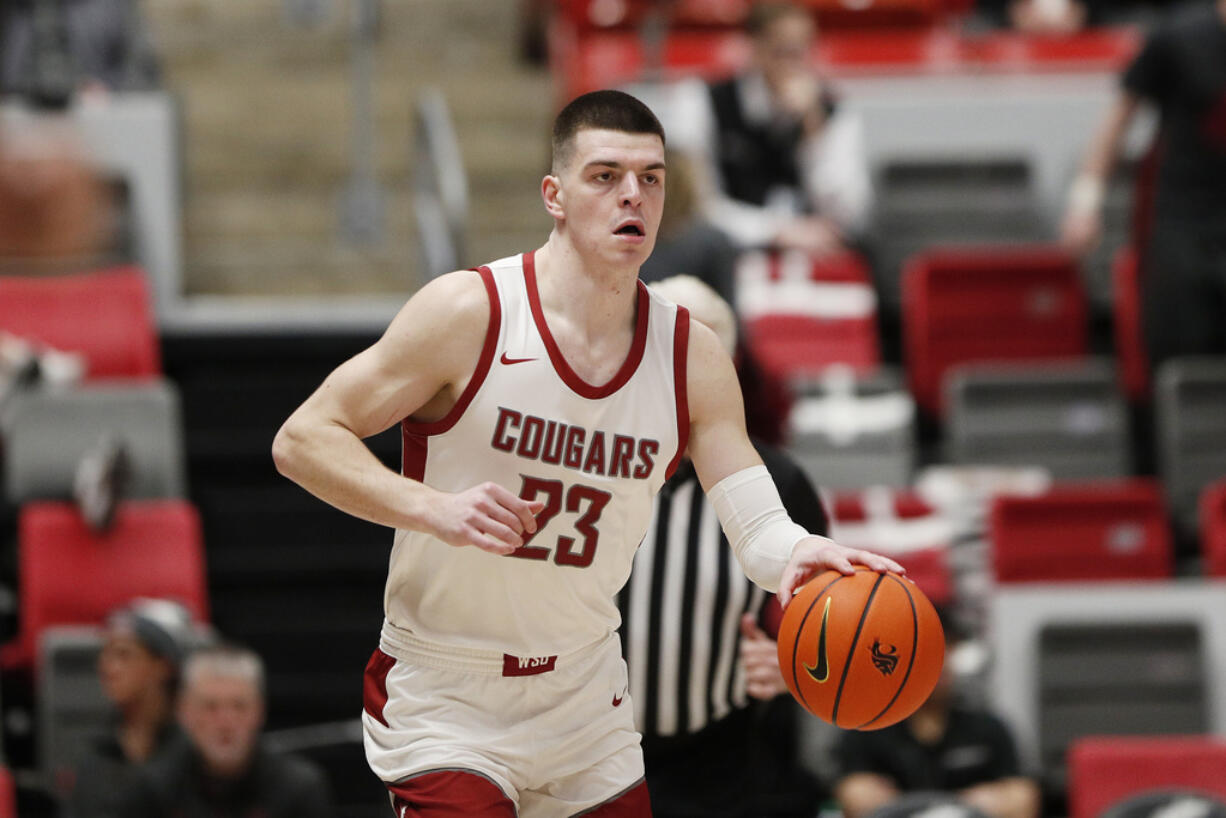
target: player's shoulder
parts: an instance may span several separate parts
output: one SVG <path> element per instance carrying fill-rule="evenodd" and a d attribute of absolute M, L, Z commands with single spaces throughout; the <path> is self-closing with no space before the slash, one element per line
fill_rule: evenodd
<path fill-rule="evenodd" d="M 390 327 L 390 335 L 414 338 L 421 336 L 453 338 L 457 332 L 468 330 L 481 331 L 488 323 L 491 312 L 491 296 L 480 273 L 475 270 L 461 270 L 437 276 L 426 283 L 408 300 Z"/>

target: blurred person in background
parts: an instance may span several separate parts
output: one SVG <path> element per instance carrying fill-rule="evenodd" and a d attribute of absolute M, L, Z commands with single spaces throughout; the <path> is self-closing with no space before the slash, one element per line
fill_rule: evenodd
<path fill-rule="evenodd" d="M 905 815 L 916 814 L 943 798 L 951 798 L 991 818 L 1038 818 L 1042 799 L 1037 781 L 1022 772 L 1014 737 L 1007 724 L 991 711 L 962 702 L 957 682 L 961 646 L 974 650 L 944 610 L 939 610 L 946 635 L 946 659 L 936 689 L 914 714 L 903 721 L 876 731 L 843 730 L 839 734 L 834 756 L 838 772 L 834 793 L 845 818 L 863 818 L 872 813 Z"/>
<path fill-rule="evenodd" d="M 1142 264 L 1142 330 L 1151 367 L 1177 356 L 1226 352 L 1226 0 L 1183 5 L 1152 30 L 1139 53 L 1123 73 L 1121 90 L 1091 143 L 1081 171 L 1072 186 L 1063 226 L 1063 242 L 1079 255 L 1089 252 L 1101 238 L 1103 195 L 1131 124 L 1143 105 L 1153 106 L 1160 114 L 1156 185 Z"/>
<path fill-rule="evenodd" d="M 178 714 L 179 721 L 188 739 L 147 767 L 122 803 L 122 818 L 334 818 L 331 796 L 325 776 L 314 764 L 293 756 L 278 754 L 264 747 L 260 739 L 265 714 L 263 662 L 251 650 L 229 645 L 215 645 L 194 651 L 184 664 Z"/>
<path fill-rule="evenodd" d="M 0 95 L 15 94 L 41 107 L 61 108 L 80 93 L 104 94 L 116 91 L 150 90 L 158 85 L 160 70 L 140 13 L 139 0 L 7 0 L 0 9 Z"/>
<path fill-rule="evenodd" d="M 668 193 L 664 203 L 659 236 L 653 251 L 640 268 L 640 279 L 649 283 L 680 275 L 694 276 L 712 289 L 730 306 L 735 304 L 735 267 L 738 251 L 726 234 L 707 219 L 699 209 L 693 160 L 683 153 L 668 150 L 665 159 L 668 169 Z"/>
<path fill-rule="evenodd" d="M 76 137 L 65 123 L 39 120 L 8 128 L 0 122 L 0 273 L 37 273 L 65 259 L 76 261 L 105 251 L 114 242 L 116 209 L 114 194 L 85 157 Z"/>
<path fill-rule="evenodd" d="M 124 818 L 119 806 L 125 790 L 132 786 L 143 765 L 164 754 L 183 739 L 173 714 L 181 662 L 194 637 L 190 613 L 180 604 L 164 599 L 139 599 L 111 614 L 107 621 L 103 645 L 98 662 L 98 675 L 105 697 L 115 706 L 114 726 L 84 744 L 74 766 L 70 791 L 63 815 L 67 818 Z"/>
<path fill-rule="evenodd" d="M 1102 0 L 977 0 L 976 11 L 994 25 L 1010 28 L 1021 33 L 1041 35 L 1065 35 L 1072 34 L 1102 22 L 1107 4 Z"/>
<path fill-rule="evenodd" d="M 1150 22 L 1155 14 L 1187 0 L 976 0 L 975 15 L 978 19 L 996 27 L 1011 29 L 1020 33 L 1044 36 L 1057 36 L 1073 34 L 1095 26 Z"/>
<path fill-rule="evenodd" d="M 690 105 L 698 122 L 694 124 L 706 178 L 703 193 L 709 218 L 742 247 L 771 246 L 802 250 L 817 255 L 840 251 L 857 244 L 865 237 L 873 200 L 860 118 L 843 107 L 810 62 L 818 31 L 810 11 L 792 2 L 759 2 L 752 7 L 746 25 L 752 44 L 752 63 L 744 72 L 708 87 L 707 101 Z"/>
<path fill-rule="evenodd" d="M 814 815 L 819 798 L 819 784 L 797 761 L 797 719 L 802 711 L 786 692 L 773 635 L 780 614 L 776 598 L 746 579 L 719 526 L 718 516 L 704 495 L 692 464 L 686 459 L 656 496 L 653 521 L 637 553 L 630 581 L 619 594 L 623 651 L 628 663 L 636 726 L 642 733 L 648 788 L 655 818 L 769 818 Z M 783 451 L 756 440 L 754 445 L 778 487 L 788 515 L 809 531 L 825 536 L 828 522 L 817 493 L 801 469 Z M 708 285 L 689 275 L 661 279 L 651 289 L 689 310 L 693 319 L 711 328 L 731 355 L 737 344 L 736 319 L 730 306 Z"/>

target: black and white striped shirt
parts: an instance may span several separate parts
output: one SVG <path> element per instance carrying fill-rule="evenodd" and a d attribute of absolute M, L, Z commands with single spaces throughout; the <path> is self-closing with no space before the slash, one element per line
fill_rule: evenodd
<path fill-rule="evenodd" d="M 654 504 L 652 523 L 636 555 L 630 579 L 619 595 L 623 652 L 627 662 L 636 724 L 645 737 L 691 734 L 749 704 L 742 667 L 738 659 L 741 615 L 749 611 L 760 617 L 769 594 L 746 579 L 688 460 L 684 462 L 659 493 Z M 812 485 L 798 466 L 777 449 L 755 442 L 793 520 L 813 533 L 826 534 L 827 518 Z"/>

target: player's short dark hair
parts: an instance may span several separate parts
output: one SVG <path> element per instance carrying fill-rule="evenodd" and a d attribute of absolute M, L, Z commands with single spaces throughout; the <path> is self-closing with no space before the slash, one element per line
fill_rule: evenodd
<path fill-rule="evenodd" d="M 760 0 L 753 4 L 746 18 L 745 29 L 751 37 L 756 38 L 762 34 L 778 20 L 793 16 L 811 17 L 811 13 L 806 9 L 789 0 Z"/>
<path fill-rule="evenodd" d="M 646 105 L 636 98 L 623 92 L 614 90 L 600 90 L 581 95 L 565 106 L 555 119 L 552 135 L 552 167 L 555 171 L 569 159 L 575 137 L 581 130 L 596 129 L 619 131 L 634 134 L 654 134 L 660 137 L 662 144 L 665 139 L 664 129 L 655 115 Z"/>

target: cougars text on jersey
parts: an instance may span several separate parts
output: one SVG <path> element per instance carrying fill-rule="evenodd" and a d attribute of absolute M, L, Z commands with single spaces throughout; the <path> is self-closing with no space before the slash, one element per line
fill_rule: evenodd
<path fill-rule="evenodd" d="M 646 479 L 651 475 L 660 443 L 653 439 L 610 433 L 599 430 L 590 431 L 582 427 L 523 413 L 500 406 L 491 441 L 492 448 L 525 458 L 601 476 L 640 479 Z"/>

